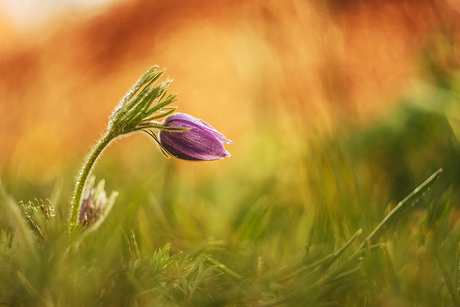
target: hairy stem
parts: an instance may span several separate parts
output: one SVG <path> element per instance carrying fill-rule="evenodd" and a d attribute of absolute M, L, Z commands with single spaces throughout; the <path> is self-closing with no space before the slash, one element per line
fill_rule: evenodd
<path fill-rule="evenodd" d="M 72 200 L 72 208 L 70 220 L 70 229 L 72 229 L 77 225 L 82 195 L 85 185 L 95 163 L 104 149 L 116 136 L 112 131 L 108 131 L 99 141 L 91 152 L 86 161 L 80 173 L 76 186 Z"/>

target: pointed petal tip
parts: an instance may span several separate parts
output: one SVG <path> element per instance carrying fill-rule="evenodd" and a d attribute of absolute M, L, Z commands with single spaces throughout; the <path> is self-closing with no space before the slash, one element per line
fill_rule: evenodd
<path fill-rule="evenodd" d="M 214 160 L 223 160 L 223 159 L 231 157 L 231 155 L 226 149 L 224 153 L 224 154 L 217 159 Z"/>

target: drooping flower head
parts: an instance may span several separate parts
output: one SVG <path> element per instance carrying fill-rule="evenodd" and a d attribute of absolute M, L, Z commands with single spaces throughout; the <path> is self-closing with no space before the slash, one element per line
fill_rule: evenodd
<path fill-rule="evenodd" d="M 222 159 L 231 156 L 229 152 L 224 148 L 223 143 L 234 143 L 225 137 L 210 125 L 201 120 L 187 114 L 181 113 L 175 113 L 164 120 L 163 125 L 166 128 L 188 128 L 188 130 L 160 130 L 159 135 L 160 143 L 168 152 L 179 159 L 190 160 L 204 160 L 206 161 Z"/>
<path fill-rule="evenodd" d="M 97 187 L 93 189 L 94 180 L 88 179 L 96 162 L 105 148 L 116 138 L 138 131 L 143 131 L 153 138 L 160 146 L 164 153 L 184 160 L 215 160 L 229 157 L 230 153 L 224 148 L 223 143 L 232 143 L 214 128 L 201 120 L 186 114 L 177 113 L 173 114 L 176 108 L 169 105 L 175 100 L 176 94 L 167 95 L 167 90 L 170 80 L 155 86 L 156 82 L 162 75 L 164 71 L 157 72 L 155 65 L 143 75 L 116 107 L 110 117 L 106 132 L 93 149 L 86 160 L 78 178 L 72 199 L 72 209 L 69 224 L 71 231 L 79 229 L 78 225 L 87 226 L 86 228 L 95 229 L 100 225 L 109 211 L 117 195 L 113 192 L 107 200 L 103 181 L 99 183 Z M 157 137 L 153 129 L 160 130 Z M 166 118 L 161 124 L 157 121 L 162 118 Z"/>

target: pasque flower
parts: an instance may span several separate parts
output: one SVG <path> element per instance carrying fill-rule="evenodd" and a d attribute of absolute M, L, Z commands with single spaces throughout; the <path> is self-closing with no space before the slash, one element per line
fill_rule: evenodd
<path fill-rule="evenodd" d="M 88 180 L 96 162 L 106 147 L 114 140 L 125 135 L 140 131 L 147 133 L 158 143 L 165 154 L 186 160 L 215 160 L 230 157 L 230 153 L 224 148 L 223 143 L 232 143 L 214 128 L 201 120 L 189 115 L 180 113 L 174 113 L 176 108 L 170 105 L 176 98 L 175 94 L 166 95 L 170 79 L 155 86 L 156 81 L 161 77 L 164 71 L 157 72 L 155 65 L 145 73 L 125 96 L 117 106 L 110 117 L 106 132 L 92 150 L 86 159 L 78 178 L 72 199 L 72 209 L 69 221 L 70 231 L 75 230 L 77 225 L 90 225 L 93 230 L 101 223 L 115 200 L 115 195 L 107 199 L 102 182 L 93 192 L 92 183 Z M 158 137 L 153 130 L 159 130 Z M 164 118 L 166 119 L 161 123 L 157 121 Z M 87 194 L 83 195 L 86 187 Z"/>
<path fill-rule="evenodd" d="M 230 157 L 230 153 L 224 148 L 223 143 L 234 143 L 225 137 L 210 125 L 201 120 L 187 114 L 179 113 L 175 113 L 165 119 L 162 126 L 167 129 L 162 129 L 159 133 L 160 144 L 172 155 L 180 159 L 189 160 L 215 160 Z M 189 128 L 186 130 L 168 130 L 168 128 L 176 129 L 177 128 Z"/>
<path fill-rule="evenodd" d="M 118 193 L 114 191 L 108 198 L 104 188 L 105 184 L 105 180 L 101 180 L 94 188 L 95 177 L 93 175 L 88 181 L 88 188 L 86 192 L 83 196 L 79 212 L 78 223 L 84 226 L 91 225 L 93 229 L 97 228 L 99 224 L 103 221 L 111 209 L 114 203 Z"/>

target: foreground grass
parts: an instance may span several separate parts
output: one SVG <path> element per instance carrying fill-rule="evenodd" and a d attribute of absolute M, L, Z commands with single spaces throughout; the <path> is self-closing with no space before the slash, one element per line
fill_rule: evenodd
<path fill-rule="evenodd" d="M 1 194 L 0 275 L 0 303 L 7 306 L 177 306 L 181 305 L 208 306 L 231 305 L 254 306 L 408 306 L 459 306 L 458 277 L 460 227 L 458 221 L 456 171 L 458 148 L 443 125 L 445 118 L 406 107 L 392 121 L 420 120 L 431 127 L 420 145 L 393 146 L 400 150 L 397 158 L 382 154 L 392 142 L 398 143 L 413 137 L 400 130 L 380 148 L 374 136 L 382 136 L 390 123 L 372 131 L 332 139 L 310 138 L 295 148 L 285 147 L 289 141 L 269 129 L 248 137 L 248 152 L 220 171 L 189 175 L 201 167 L 174 160 L 161 160 L 159 153 L 145 153 L 159 157 L 141 165 L 156 172 L 129 177 L 127 171 L 116 167 L 109 155 L 96 174 L 106 179 L 108 186 L 121 192 L 113 209 L 99 229 L 82 236 L 68 236 L 67 225 L 69 192 L 59 183 L 51 194 L 55 215 L 42 213 L 41 205 L 29 207 L 29 220 L 3 185 Z M 29 224 L 40 226 L 41 234 L 33 236 Z M 411 163 L 398 163 L 402 159 L 410 159 Z M 436 168 L 448 166 L 442 174 Z M 440 153 L 434 143 L 445 149 Z M 8 190 L 15 190 L 13 180 Z M 45 212 L 51 210 L 44 201 Z"/>
<path fill-rule="evenodd" d="M 112 210 L 97 230 L 69 233 L 68 219 L 70 210 L 72 175 L 62 175 L 53 187 L 26 186 L 6 171 L 0 189 L 0 305 L 13 306 L 326 306 L 460 306 L 458 288 L 460 257 L 459 189 L 460 165 L 460 149 L 454 123 L 458 120 L 452 108 L 459 99 L 454 81 L 451 88 L 443 88 L 423 97 L 426 101 L 411 101 L 381 124 L 362 132 L 343 122 L 333 137 L 293 127 L 291 120 L 261 119 L 256 131 L 249 129 L 243 138 L 235 141 L 243 146 L 229 159 L 209 164 L 193 163 L 163 158 L 152 146 L 139 149 L 117 147 L 101 160 L 96 176 L 106 180 L 106 191 L 117 190 L 119 195 Z"/>

